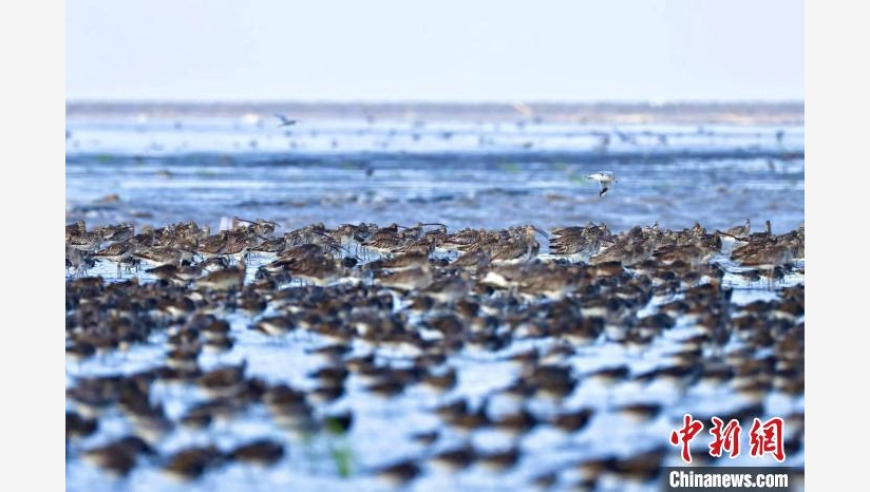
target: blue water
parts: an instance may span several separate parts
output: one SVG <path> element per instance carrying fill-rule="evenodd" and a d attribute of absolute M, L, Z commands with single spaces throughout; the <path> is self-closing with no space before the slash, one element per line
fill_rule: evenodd
<path fill-rule="evenodd" d="M 775 233 L 794 229 L 804 221 L 804 132 L 802 126 L 730 125 L 600 125 L 522 122 L 426 121 L 343 119 L 311 119 L 284 130 L 270 116 L 244 115 L 216 118 L 155 119 L 135 116 L 104 118 L 71 118 L 67 120 L 66 223 L 84 219 L 89 226 L 122 222 L 158 225 L 191 220 L 217 228 L 230 217 L 267 218 L 280 224 L 277 234 L 319 221 L 330 227 L 343 223 L 444 223 L 452 230 L 468 227 L 501 228 L 529 223 L 542 228 L 605 222 L 614 231 L 658 222 L 663 228 L 680 229 L 699 222 L 710 230 L 742 224 L 748 217 L 757 231 L 770 219 Z M 388 402 L 372 395 L 352 375 L 347 396 L 327 410 L 353 409 L 356 421 L 349 435 L 337 440 L 320 436 L 305 442 L 281 432 L 261 407 L 207 432 L 173 431 L 159 443 L 161 454 L 212 441 L 225 449 L 264 435 L 286 442 L 287 457 L 267 471 L 232 464 L 210 473 L 198 482 L 179 486 L 162 477 L 156 463 L 141 462 L 125 481 L 112 482 L 99 470 L 77 458 L 78 451 L 130 432 L 130 425 L 117 411 L 101 417 L 99 434 L 71 445 L 66 473 L 67 489 L 84 491 L 269 490 L 390 490 L 371 475 L 370 470 L 410 456 L 420 456 L 458 446 L 467 438 L 446 429 L 433 450 L 409 441 L 409 434 L 439 428 L 440 420 L 430 411 L 440 400 L 417 387 Z M 581 378 L 581 385 L 563 404 L 565 408 L 593 407 L 599 410 L 588 428 L 572 436 L 542 426 L 522 438 L 523 459 L 515 469 L 501 475 L 475 467 L 455 475 L 430 468 L 406 490 L 530 490 L 530 479 L 543 472 L 560 468 L 560 491 L 580 476 L 574 464 L 588 458 L 631 453 L 663 442 L 684 412 L 710 413 L 744 405 L 728 388 L 697 387 L 683 394 L 668 386 L 622 384 L 605 391 Z M 199 363 L 204 369 L 248 360 L 248 375 L 310 388 L 306 374 L 321 364 L 306 351 L 326 343 L 317 336 L 274 340 L 248 329 L 254 320 L 236 312 L 228 318 L 237 345 L 224 356 L 203 355 Z M 547 338 L 519 342 L 498 357 L 470 351 L 448 361 L 459 373 L 459 384 L 448 396 L 478 399 L 513 382 L 519 368 L 503 358 L 534 346 L 544 349 L 557 343 Z M 569 362 L 578 374 L 623 363 L 635 374 L 654 368 L 679 340 L 697 332 L 690 321 L 684 319 L 640 356 L 618 343 L 601 341 L 582 349 Z M 68 386 L 79 376 L 133 372 L 161 362 L 166 341 L 160 337 L 125 353 L 114 353 L 67 365 Z M 660 402 L 667 408 L 659 417 L 643 425 L 629 424 L 611 409 L 635 401 Z M 167 385 L 155 394 L 173 420 L 203 396 L 197 392 Z M 768 416 L 803 412 L 804 398 L 772 394 L 765 403 Z M 478 449 L 503 450 L 512 439 L 486 430 L 470 438 Z M 343 446 L 352 457 L 352 478 L 340 478 L 329 449 Z M 761 285 L 735 290 L 736 305 L 776 296 Z M 619 180 L 602 199 L 598 185 L 584 176 L 600 170 L 612 171 Z M 115 277 L 115 265 L 100 263 L 88 274 Z M 531 410 L 543 416 L 557 409 L 537 401 Z M 745 453 L 734 465 L 761 465 L 768 461 L 747 458 Z M 803 450 L 789 457 L 788 465 L 803 466 Z M 511 412 L 510 402 L 495 402 L 492 408 Z M 623 490 L 628 484 L 616 483 L 606 490 Z M 740 288 L 739 280 L 730 274 L 725 279 Z M 266 260 L 251 259 L 251 270 Z M 803 283 L 802 274 L 786 283 Z M 675 447 L 670 464 L 679 464 Z M 655 490 L 646 484 L 633 490 Z"/>
<path fill-rule="evenodd" d="M 639 224 L 683 229 L 699 222 L 707 228 L 726 228 L 750 220 L 759 226 L 770 219 L 776 232 L 791 230 L 804 221 L 804 132 L 800 126 L 686 125 L 592 125 L 553 123 L 470 123 L 466 121 L 424 123 L 354 120 L 311 120 L 288 129 L 276 128 L 273 120 L 250 117 L 181 120 L 75 119 L 68 120 L 66 180 L 67 222 L 82 218 L 93 224 L 124 222 L 159 224 L 192 220 L 218 227 L 221 217 L 269 218 L 288 228 L 321 221 L 329 226 L 351 222 L 397 223 L 440 222 L 452 227 L 504 227 L 530 223 L 543 227 L 604 222 L 616 231 Z M 602 200 L 598 186 L 584 177 L 601 169 L 614 172 L 619 180 Z M 103 198 L 114 193 L 120 200 L 103 204 Z"/>

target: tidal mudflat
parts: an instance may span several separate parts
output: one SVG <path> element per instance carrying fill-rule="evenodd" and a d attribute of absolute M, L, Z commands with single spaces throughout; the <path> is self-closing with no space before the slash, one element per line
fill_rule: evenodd
<path fill-rule="evenodd" d="M 191 222 L 137 230 L 128 223 L 92 228 L 81 222 L 67 226 L 67 478 L 70 489 L 113 487 L 110 475 L 131 490 L 171 489 L 175 480 L 225 490 L 243 487 L 252 476 L 263 489 L 278 487 L 380 490 L 398 485 L 425 491 L 440 484 L 467 490 L 522 490 L 548 487 L 657 490 L 662 466 L 679 463 L 679 450 L 667 441 L 685 413 L 700 419 L 736 419 L 748 430 L 753 418 L 782 417 L 785 422 L 784 447 L 789 465 L 803 467 L 804 369 L 803 227 L 779 235 L 738 225 L 726 231 L 708 231 L 699 225 L 678 231 L 646 225 L 616 234 L 600 224 L 541 230 L 533 225 L 500 230 L 468 229 L 452 231 L 444 224 L 310 226 L 282 233 L 274 221 L 235 219 L 230 229 L 215 232 Z M 693 446 L 696 462 L 710 461 L 704 439 Z M 770 463 L 771 457 L 745 458 L 743 464 Z"/>
<path fill-rule="evenodd" d="M 753 419 L 783 418 L 785 465 L 803 469 L 804 365 L 803 121 L 786 116 L 719 110 L 728 118 L 691 113 L 570 118 L 559 112 L 531 118 L 507 112 L 404 111 L 347 114 L 298 108 L 299 124 L 282 128 L 270 109 L 193 113 L 137 108 L 107 112 L 69 111 L 66 174 L 67 489 L 76 490 L 277 489 L 328 490 L 659 490 L 660 467 L 680 464 L 680 449 L 668 441 L 686 413 L 708 425 L 691 446 L 695 463 L 767 465 L 775 460 L 749 456 L 748 435 Z M 741 421 L 743 453 L 736 460 L 710 458 L 708 429 L 711 416 Z M 601 170 L 618 178 L 604 195 L 592 176 Z"/>

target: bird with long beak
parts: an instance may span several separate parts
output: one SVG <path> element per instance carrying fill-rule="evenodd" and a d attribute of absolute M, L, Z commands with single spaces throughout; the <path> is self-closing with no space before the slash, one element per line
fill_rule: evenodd
<path fill-rule="evenodd" d="M 535 238 L 536 233 L 541 235 L 548 240 L 549 236 L 546 232 L 531 225 L 509 229 L 509 237 L 504 241 L 499 242 L 492 247 L 491 254 L 492 263 L 500 264 L 527 263 L 536 257 L 540 249 L 540 244 Z"/>

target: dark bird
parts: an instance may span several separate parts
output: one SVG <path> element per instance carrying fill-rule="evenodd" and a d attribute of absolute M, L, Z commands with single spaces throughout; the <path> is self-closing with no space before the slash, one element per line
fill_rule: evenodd
<path fill-rule="evenodd" d="M 275 112 L 274 116 L 278 118 L 280 121 L 280 125 L 279 123 L 278 127 L 292 126 L 298 123 L 298 120 L 292 119 L 287 118 L 286 116 Z"/>

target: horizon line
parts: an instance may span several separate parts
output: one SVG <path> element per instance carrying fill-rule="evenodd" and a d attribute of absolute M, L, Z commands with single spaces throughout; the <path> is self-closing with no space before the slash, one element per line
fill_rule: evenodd
<path fill-rule="evenodd" d="M 64 101 L 67 105 L 128 104 L 156 104 L 216 105 L 221 104 L 231 105 L 244 104 L 260 105 L 283 104 L 314 105 L 511 105 L 521 104 L 528 105 L 566 105 L 589 106 L 603 105 L 612 106 L 649 106 L 653 107 L 687 105 L 703 106 L 742 105 L 805 105 L 805 99 L 648 99 L 623 100 L 605 99 L 573 100 L 567 99 L 531 99 L 465 100 L 382 99 L 221 99 L 147 98 L 120 98 L 104 99 L 82 98 L 68 98 Z"/>
<path fill-rule="evenodd" d="M 670 123 L 691 124 L 722 123 L 755 124 L 803 124 L 805 120 L 805 103 L 801 101 L 656 101 L 541 102 L 505 101 L 454 102 L 416 101 L 256 101 L 104 100 L 66 101 L 66 118 L 121 117 L 152 117 L 163 118 L 227 116 L 259 119 L 264 114 L 293 114 L 294 118 L 311 119 L 348 118 L 418 120 L 477 120 L 510 121 L 522 119 L 588 123 Z"/>

